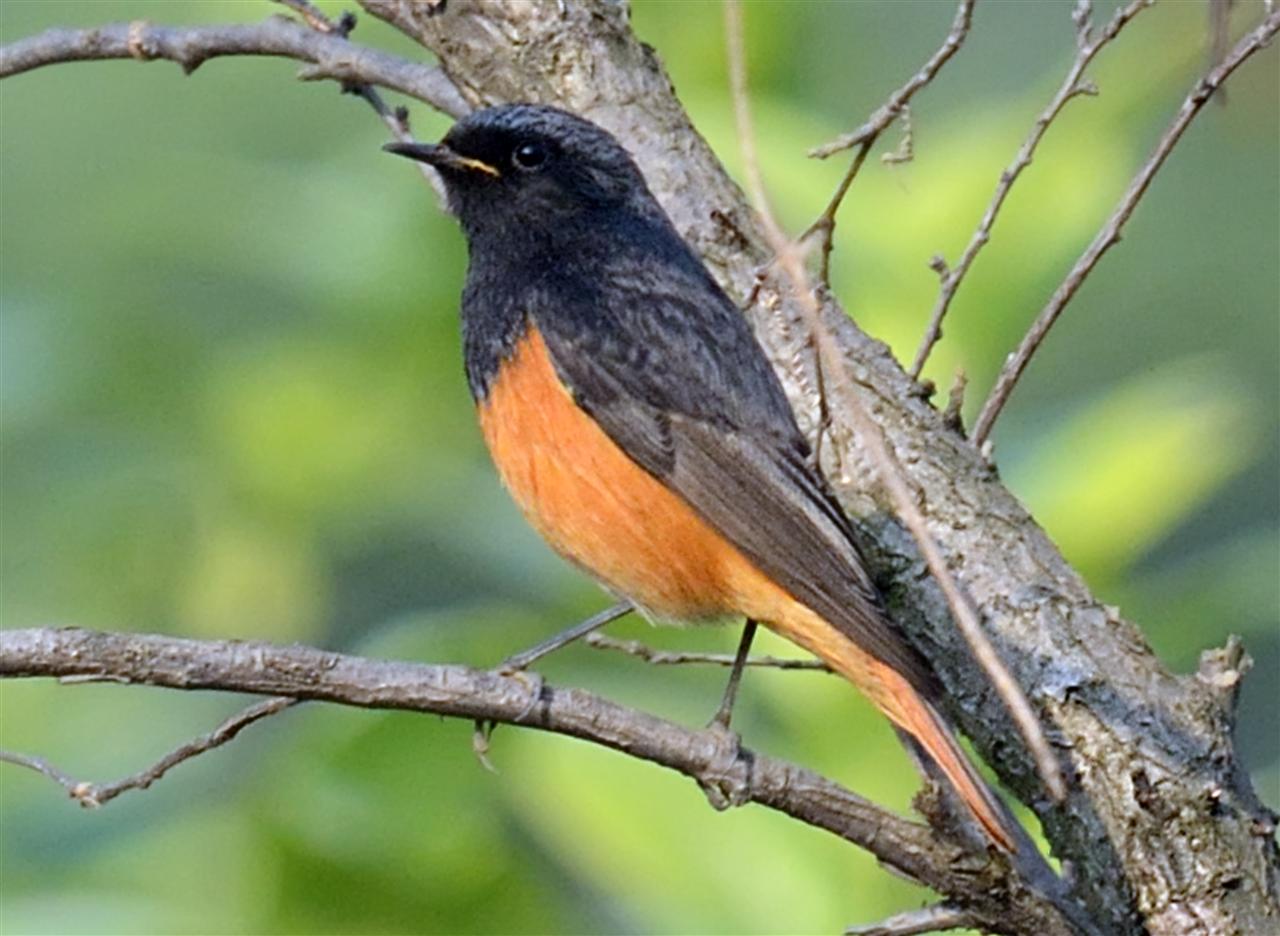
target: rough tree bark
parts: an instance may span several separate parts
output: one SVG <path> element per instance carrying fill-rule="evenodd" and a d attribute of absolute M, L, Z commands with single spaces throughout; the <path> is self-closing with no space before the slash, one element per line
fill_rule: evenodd
<path fill-rule="evenodd" d="M 955 631 L 945 600 L 925 571 L 914 541 L 897 520 L 857 444 L 857 434 L 836 408 L 820 442 L 824 468 L 873 545 L 871 560 L 889 595 L 893 614 L 933 662 L 953 701 L 953 715 L 1008 786 L 1039 815 L 1056 855 L 1070 866 L 1076 889 L 1101 931 L 1112 933 L 1271 933 L 1280 930 L 1274 817 L 1260 804 L 1234 754 L 1231 731 L 1236 693 L 1248 661 L 1236 647 L 1206 653 L 1198 674 L 1172 674 L 1157 660 L 1137 627 L 1097 600 L 976 449 L 947 423 L 882 344 L 862 333 L 831 297 L 823 295 L 823 316 L 844 353 L 846 372 L 866 408 L 882 426 L 952 567 L 981 611 L 996 644 L 1044 722 L 1064 765 L 1071 791 L 1064 803 L 1051 803 L 1001 704 Z M 626 5 L 608 0 L 536 4 L 510 0 L 450 0 L 447 4 L 359 0 L 361 6 L 435 52 L 441 67 L 472 107 L 520 99 L 564 106 L 607 127 L 630 148 L 674 222 L 749 314 L 811 437 L 822 424 L 814 357 L 801 310 L 774 269 L 758 220 L 682 109 L 656 54 L 632 35 Z"/>

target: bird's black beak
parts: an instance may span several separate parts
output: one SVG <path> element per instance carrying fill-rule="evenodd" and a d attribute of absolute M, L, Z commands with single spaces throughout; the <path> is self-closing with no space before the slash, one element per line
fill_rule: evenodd
<path fill-rule="evenodd" d="M 382 147 L 385 151 L 399 155 L 440 168 L 479 172 L 500 178 L 501 173 L 493 166 L 480 160 L 464 156 L 442 144 L 393 142 L 386 144 Z"/>

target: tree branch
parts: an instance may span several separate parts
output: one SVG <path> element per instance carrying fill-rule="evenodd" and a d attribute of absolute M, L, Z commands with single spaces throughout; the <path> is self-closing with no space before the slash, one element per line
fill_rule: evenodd
<path fill-rule="evenodd" d="M 990 434 L 996 420 L 1030 361 L 1065 307 L 1106 252 L 1120 240 L 1122 230 L 1154 178 L 1193 119 L 1213 94 L 1242 63 L 1270 43 L 1280 29 L 1280 11 L 1272 11 L 1259 25 L 1244 36 L 1217 66 L 1195 84 L 1184 101 L 1174 119 L 1162 135 L 1151 155 L 1137 173 L 1110 217 L 1052 296 L 1017 348 L 1006 361 L 974 425 L 972 436 L 974 444 L 981 447 Z"/>
<path fill-rule="evenodd" d="M 1077 53 L 1061 85 L 1049 103 L 1036 119 L 1031 130 L 1010 164 L 1001 174 L 993 196 L 973 235 L 955 266 L 948 270 L 939 257 L 941 286 L 930 320 L 909 372 L 912 377 L 918 379 L 933 348 L 942 335 L 942 322 L 961 283 L 980 251 L 990 239 L 992 227 L 1013 185 L 1026 167 L 1030 165 L 1040 142 L 1050 126 L 1070 100 L 1081 95 L 1097 95 L 1097 87 L 1083 79 L 1084 72 L 1100 50 L 1112 41 L 1137 14 L 1151 5 L 1151 0 L 1131 0 L 1126 6 L 1119 8 L 1097 38 L 1091 38 L 1091 4 L 1077 4 L 1074 14 L 1077 30 Z"/>
<path fill-rule="evenodd" d="M 176 62 L 189 75 L 209 59 L 226 56 L 275 56 L 309 63 L 298 76 L 304 80 L 332 79 L 342 82 L 363 82 L 398 91 L 457 118 L 471 109 L 441 69 L 412 62 L 384 52 L 350 43 L 344 36 L 307 27 L 287 17 L 273 16 L 260 23 L 190 26 L 162 26 L 139 20 L 87 29 L 51 29 L 0 48 L 0 79 L 52 64 L 83 61 L 122 59 L 145 61 L 160 59 Z"/>
<path fill-rule="evenodd" d="M 692 730 L 581 690 L 554 687 L 526 674 L 505 675 L 454 665 L 434 665 L 366 659 L 299 646 L 281 646 L 259 642 L 214 642 L 148 635 L 45 628 L 0 632 L 0 678 L 38 677 L 140 684 L 186 690 L 210 689 L 314 700 L 367 708 L 408 710 L 477 721 L 519 725 L 583 739 L 673 770 L 694 780 L 717 808 L 756 802 L 868 849 L 889 867 L 950 897 L 973 914 L 974 923 L 998 933 L 1072 934 L 1053 907 L 1015 876 L 1001 855 L 979 856 L 938 838 L 929 828 L 888 813 L 829 780 L 795 765 L 738 746 L 735 736 L 710 730 Z M 60 772 L 44 771 L 64 786 L 76 783 Z M 253 718 L 232 719 L 237 731 Z M 274 698 L 258 708 L 288 704 Z"/>

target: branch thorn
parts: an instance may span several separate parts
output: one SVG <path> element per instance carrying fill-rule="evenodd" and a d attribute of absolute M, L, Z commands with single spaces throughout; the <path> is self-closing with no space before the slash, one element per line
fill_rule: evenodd
<path fill-rule="evenodd" d="M 488 758 L 490 747 L 490 741 L 496 722 L 477 719 L 474 723 L 474 728 L 472 736 L 472 750 L 478 762 L 488 771 L 496 775 L 499 771 Z"/>

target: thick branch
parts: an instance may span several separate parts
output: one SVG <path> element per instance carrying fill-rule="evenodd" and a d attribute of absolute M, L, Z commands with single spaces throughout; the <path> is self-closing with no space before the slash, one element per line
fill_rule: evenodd
<path fill-rule="evenodd" d="M 309 80 L 330 79 L 346 82 L 365 82 L 403 93 L 454 117 L 463 115 L 470 109 L 441 69 L 416 63 L 374 49 L 358 46 L 341 36 L 317 31 L 286 17 L 273 16 L 260 23 L 167 27 L 140 20 L 86 29 L 51 29 L 0 48 L 0 79 L 52 64 L 95 60 L 128 59 L 143 61 L 162 59 L 178 63 L 188 75 L 210 58 L 247 55 L 283 57 L 310 64 L 299 77 Z"/>
<path fill-rule="evenodd" d="M 505 675 L 454 665 L 432 665 L 367 659 L 304 647 L 252 642 L 210 642 L 149 635 L 104 633 L 78 629 L 34 629 L 0 632 L 0 677 L 52 677 L 142 684 L 187 690 L 210 689 L 323 701 L 368 708 L 409 710 L 478 721 L 520 725 L 587 740 L 676 771 L 696 781 L 717 808 L 756 802 L 871 850 L 884 864 L 946 895 L 969 911 L 977 924 L 999 933 L 1034 932 L 1052 934 L 1073 932 L 1041 898 L 1023 888 L 999 856 L 975 863 L 975 855 L 938 839 L 930 829 L 886 812 L 831 781 L 798 766 L 739 747 L 734 736 L 707 730 L 692 730 L 578 689 L 557 688 L 526 674 Z"/>

